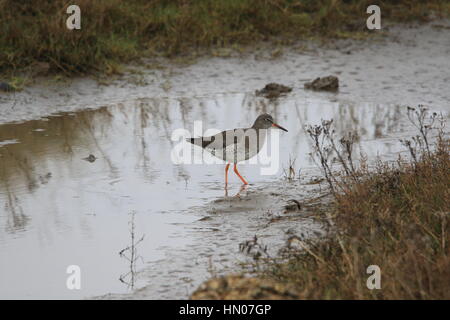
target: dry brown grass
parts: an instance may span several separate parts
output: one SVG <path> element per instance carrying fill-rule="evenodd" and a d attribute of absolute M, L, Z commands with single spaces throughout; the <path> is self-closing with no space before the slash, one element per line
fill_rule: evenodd
<path fill-rule="evenodd" d="M 450 236 L 448 229 L 450 222 L 450 141 L 441 129 L 434 149 L 425 145 L 419 145 L 416 151 L 417 161 L 398 158 L 397 163 L 378 162 L 374 170 L 370 170 L 364 165 L 358 167 L 354 174 L 346 174 L 343 178 L 330 183 L 341 185 L 335 187 L 336 193 L 333 209 L 325 214 L 327 220 L 330 224 L 330 236 L 320 241 L 301 242 L 308 249 L 295 252 L 289 252 L 287 260 L 269 260 L 260 275 L 280 282 L 293 284 L 300 293 L 300 298 L 313 299 L 450 299 Z M 369 290 L 365 284 L 369 275 L 365 272 L 369 265 L 378 265 L 381 269 L 381 289 Z M 419 109 L 416 115 L 420 116 L 423 109 Z"/>

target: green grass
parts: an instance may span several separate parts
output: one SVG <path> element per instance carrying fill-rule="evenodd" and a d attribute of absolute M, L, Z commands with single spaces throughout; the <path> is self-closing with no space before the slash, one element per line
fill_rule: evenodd
<path fill-rule="evenodd" d="M 106 73 L 114 73 L 120 64 L 129 62 L 138 58 L 162 55 L 170 57 L 191 54 L 203 49 L 247 45 L 268 40 L 296 40 L 314 36 L 333 37 L 363 32 L 367 15 L 364 11 L 372 1 L 300 0 L 231 0 L 227 1 L 207 0 L 155 0 L 151 1 L 137 0 L 77 0 L 69 3 L 63 0 L 29 1 L 0 0 L 0 74 L 12 74 L 32 68 L 36 62 L 48 63 L 51 71 L 68 75 Z M 449 5 L 443 0 L 421 1 L 387 1 L 379 1 L 383 19 L 395 21 L 427 20 L 430 11 L 448 17 Z M 81 9 L 81 30 L 69 30 L 65 27 L 66 9 L 69 4 L 78 4 Z"/>

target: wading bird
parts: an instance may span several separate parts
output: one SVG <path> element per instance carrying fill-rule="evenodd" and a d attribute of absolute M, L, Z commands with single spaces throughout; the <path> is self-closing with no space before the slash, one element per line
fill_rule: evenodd
<path fill-rule="evenodd" d="M 201 147 L 209 152 L 214 156 L 227 162 L 225 169 L 225 188 L 227 187 L 228 181 L 228 170 L 231 164 L 234 164 L 234 171 L 242 181 L 244 185 L 248 185 L 248 183 L 237 170 L 237 163 L 251 158 L 258 154 L 264 144 L 266 137 L 267 129 L 274 127 L 287 132 L 288 130 L 275 123 L 271 115 L 267 114 L 261 114 L 255 121 L 251 128 L 246 128 L 227 130 L 212 136 L 206 137 L 190 138 L 186 139 L 188 142 Z"/>

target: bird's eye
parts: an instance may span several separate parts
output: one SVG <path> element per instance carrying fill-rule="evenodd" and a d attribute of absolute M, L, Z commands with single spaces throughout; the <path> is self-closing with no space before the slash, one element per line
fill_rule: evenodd
<path fill-rule="evenodd" d="M 265 118 L 265 121 L 270 121 L 270 119 L 269 118 Z"/>

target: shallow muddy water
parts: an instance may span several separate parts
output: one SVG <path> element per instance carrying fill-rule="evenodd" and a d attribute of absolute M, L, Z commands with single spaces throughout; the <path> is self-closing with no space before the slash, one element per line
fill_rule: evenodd
<path fill-rule="evenodd" d="M 2 97 L 0 134 L 0 298 L 186 298 L 202 281 L 213 275 L 234 270 L 237 261 L 249 259 L 239 249 L 239 244 L 257 235 L 263 244 L 267 244 L 272 256 L 292 233 L 304 237 L 320 236 L 323 232 L 321 225 L 304 212 L 284 213 L 284 206 L 292 199 L 305 200 L 322 193 L 320 185 L 307 183 L 318 173 L 308 154 L 311 148 L 303 127 L 307 124 L 317 124 L 322 119 L 334 119 L 338 135 L 356 129 L 361 135 L 360 149 L 371 159 L 382 157 L 394 160 L 402 149 L 398 139 L 415 133 L 406 119 L 404 105 L 423 103 L 445 113 L 449 111 L 449 65 L 450 41 L 445 29 L 427 27 L 394 30 L 390 39 L 370 44 L 369 48 L 349 42 L 336 42 L 334 47 L 301 52 L 291 49 L 281 58 L 273 61 L 251 57 L 243 59 L 208 59 L 171 75 L 146 74 L 149 85 L 137 87 L 124 83 L 101 88 L 88 81 L 78 80 L 67 88 L 37 87 L 16 94 L 12 109 L 12 97 Z M 171 139 L 174 130 L 184 128 L 192 133 L 194 121 L 201 120 L 204 128 L 224 129 L 249 126 L 262 112 L 269 112 L 289 133 L 280 132 L 279 165 L 274 175 L 262 175 L 258 165 L 241 165 L 239 170 L 251 184 L 245 190 L 230 169 L 228 196 L 223 189 L 224 165 L 174 164 L 170 154 L 179 142 Z M 338 93 L 319 93 L 302 90 L 303 81 L 330 74 L 338 74 L 342 86 Z M 256 97 L 253 92 L 272 81 L 294 86 L 293 93 L 274 101 Z M 68 265 L 78 265 L 81 269 L 81 290 L 67 290 Z M 283 178 L 290 159 L 295 159 L 296 173 L 300 172 L 300 179 L 290 182 Z M 132 245 L 133 234 L 137 258 L 132 264 L 118 252 Z M 161 89 L 161 82 L 170 82 L 170 88 Z M 91 154 L 95 156 L 95 162 L 85 160 Z"/>

